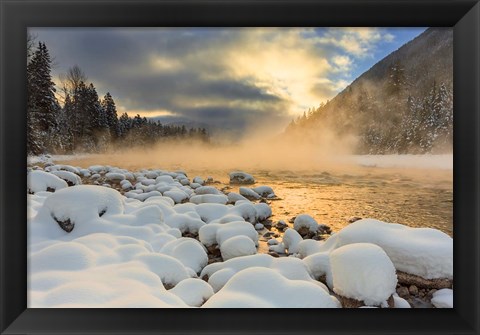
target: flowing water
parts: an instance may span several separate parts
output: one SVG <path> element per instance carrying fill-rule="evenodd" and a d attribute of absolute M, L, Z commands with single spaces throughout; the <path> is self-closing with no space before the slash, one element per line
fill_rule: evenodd
<path fill-rule="evenodd" d="M 268 201 L 273 211 L 272 221 L 283 220 L 287 221 L 297 215 L 305 213 L 312 215 L 319 223 L 327 224 L 335 232 L 346 226 L 351 217 L 373 218 L 388 222 L 399 223 L 413 227 L 426 227 L 435 228 L 453 236 L 453 190 L 452 155 L 444 156 L 394 156 L 390 157 L 359 156 L 355 159 L 317 169 L 299 169 L 291 170 L 273 169 L 265 170 L 257 166 L 245 171 L 253 175 L 256 180 L 255 186 L 264 185 L 271 186 L 279 200 Z M 181 169 L 185 171 L 190 179 L 198 175 L 204 178 L 210 176 L 219 182 L 216 187 L 238 192 L 238 186 L 229 185 L 228 173 L 235 170 L 234 165 L 230 168 L 217 168 L 205 165 L 200 167 L 187 162 L 181 164 L 163 163 L 159 157 L 148 161 L 129 160 L 126 156 L 114 156 L 93 155 L 57 162 L 64 164 L 85 167 L 98 164 L 115 166 L 133 171 L 144 169 L 161 169 L 171 171 Z"/>

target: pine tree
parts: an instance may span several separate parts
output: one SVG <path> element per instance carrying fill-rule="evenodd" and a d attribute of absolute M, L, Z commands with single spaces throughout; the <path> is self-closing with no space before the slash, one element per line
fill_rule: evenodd
<path fill-rule="evenodd" d="M 27 67 L 27 152 L 30 154 L 37 154 L 52 149 L 52 136 L 56 127 L 55 115 L 59 111 L 60 107 L 55 96 L 55 85 L 51 78 L 51 61 L 49 53 L 44 43 L 39 42 L 37 49 L 33 55 Z"/>
<path fill-rule="evenodd" d="M 117 115 L 117 113 L 115 103 L 110 93 L 108 91 L 102 102 L 102 105 L 105 111 L 107 124 L 112 138 L 114 138 L 118 137 L 119 133 L 118 125 L 119 121 Z"/>

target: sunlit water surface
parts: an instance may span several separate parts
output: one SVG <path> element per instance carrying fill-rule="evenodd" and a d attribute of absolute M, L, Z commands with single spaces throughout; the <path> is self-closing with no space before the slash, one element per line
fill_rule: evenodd
<path fill-rule="evenodd" d="M 331 164 L 325 168 L 303 170 L 299 168 L 294 170 L 284 170 L 280 169 L 266 170 L 256 167 L 244 171 L 253 175 L 256 180 L 255 186 L 267 185 L 272 187 L 280 200 L 269 201 L 273 214 L 272 221 L 284 220 L 288 222 L 294 216 L 305 213 L 312 215 L 318 222 L 329 225 L 333 231 L 337 231 L 349 224 L 348 220 L 353 217 L 373 218 L 388 222 L 399 223 L 413 227 L 426 227 L 435 228 L 453 236 L 453 177 L 448 156 L 446 164 L 443 158 L 423 156 L 416 157 L 406 156 L 402 162 L 402 156 L 394 156 L 394 164 L 385 164 L 387 158 L 380 157 L 377 164 L 374 156 L 355 156 L 361 159 L 344 160 L 337 166 Z M 217 169 L 206 166 L 195 166 L 187 162 L 180 164 L 162 164 L 162 159 L 153 159 L 142 163 L 130 161 L 126 158 L 100 155 L 93 155 L 58 162 L 65 164 L 84 167 L 98 164 L 115 166 L 133 171 L 144 169 L 184 170 L 190 179 L 198 175 L 204 178 L 210 176 L 221 183 L 214 186 L 220 189 L 231 186 L 230 191 L 238 192 L 238 186 L 229 185 L 228 173 L 236 169 L 234 167 Z M 427 164 L 438 159 L 442 160 L 441 164 Z"/>

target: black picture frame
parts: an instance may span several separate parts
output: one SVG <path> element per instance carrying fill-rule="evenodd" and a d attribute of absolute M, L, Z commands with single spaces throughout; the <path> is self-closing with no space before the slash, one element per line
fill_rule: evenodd
<path fill-rule="evenodd" d="M 238 333 L 280 334 L 291 333 L 400 334 L 407 333 L 442 334 L 479 334 L 479 206 L 479 167 L 480 25 L 480 4 L 473 0 L 329 0 L 323 1 L 295 0 L 273 1 L 263 0 L 247 1 L 185 0 L 170 1 L 128 0 L 114 1 L 0 0 L 1 45 L 1 88 L 0 141 L 1 159 L 0 182 L 0 235 L 1 285 L 0 330 L 2 334 L 48 334 L 75 333 L 79 334 L 138 333 L 219 333 L 223 334 Z M 379 310 L 367 309 L 345 310 L 221 309 L 215 310 L 179 309 L 27 309 L 26 206 L 26 28 L 44 26 L 54 27 L 95 26 L 293 26 L 454 26 L 454 257 L 455 289 L 453 309 Z"/>

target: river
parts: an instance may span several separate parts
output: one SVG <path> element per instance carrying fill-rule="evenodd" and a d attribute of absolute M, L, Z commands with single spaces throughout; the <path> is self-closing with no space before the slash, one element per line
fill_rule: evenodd
<path fill-rule="evenodd" d="M 420 156 L 351 156 L 338 158 L 335 165 L 331 163 L 314 169 L 310 167 L 303 169 L 300 163 L 297 169 L 263 169 L 257 164 L 246 171 L 256 178 L 256 185 L 267 185 L 273 188 L 279 200 L 269 201 L 273 214 L 272 221 L 283 220 L 287 221 L 297 215 L 305 213 L 310 214 L 320 223 L 326 224 L 335 232 L 346 226 L 351 217 L 373 218 L 388 222 L 398 223 L 414 227 L 427 227 L 439 229 L 453 237 L 453 184 L 452 155 L 428 155 Z M 227 188 L 238 193 L 238 186 L 230 186 L 228 173 L 234 170 L 236 166 L 216 168 L 207 164 L 197 165 L 187 160 L 181 163 L 162 162 L 161 158 L 151 158 L 146 161 L 128 159 L 125 155 L 89 155 L 76 157 L 58 157 L 56 163 L 85 167 L 98 164 L 115 166 L 133 171 L 144 169 L 162 169 L 170 171 L 181 169 L 187 173 L 189 178 L 200 176 L 204 178 L 210 176 L 220 183 L 216 185 L 219 189 Z"/>

